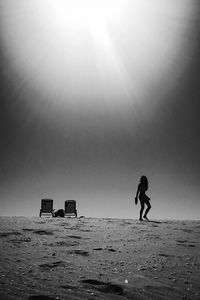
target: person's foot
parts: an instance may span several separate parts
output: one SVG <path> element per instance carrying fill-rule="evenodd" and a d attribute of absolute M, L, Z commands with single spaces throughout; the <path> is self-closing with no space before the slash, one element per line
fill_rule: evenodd
<path fill-rule="evenodd" d="M 148 222 L 149 218 L 148 220 L 147 216 L 143 216 L 143 218 L 145 218 Z"/>
<path fill-rule="evenodd" d="M 138 219 L 141 221 L 143 221 L 143 219 L 141 218 Z"/>

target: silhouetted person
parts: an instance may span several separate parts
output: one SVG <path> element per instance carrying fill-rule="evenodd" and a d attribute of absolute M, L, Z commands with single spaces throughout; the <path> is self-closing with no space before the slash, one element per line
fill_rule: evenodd
<path fill-rule="evenodd" d="M 138 195 L 139 197 L 139 198 L 141 206 L 140 212 L 140 216 L 139 220 L 143 220 L 142 217 L 145 205 L 146 203 L 147 207 L 145 213 L 143 217 L 144 218 L 147 220 L 148 220 L 147 215 L 151 207 L 151 205 L 149 201 L 150 199 L 146 194 L 147 189 L 148 191 L 148 180 L 146 176 L 142 176 L 140 180 L 140 182 L 138 186 L 136 195 L 135 200 L 135 204 L 139 203 L 138 202 Z"/>

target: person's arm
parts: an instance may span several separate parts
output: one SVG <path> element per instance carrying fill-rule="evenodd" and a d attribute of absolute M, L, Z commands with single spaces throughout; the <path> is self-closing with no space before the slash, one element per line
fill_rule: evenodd
<path fill-rule="evenodd" d="M 135 198 L 135 204 L 137 204 L 138 200 L 138 196 L 140 189 L 139 188 L 139 184 L 138 186 Z"/>
<path fill-rule="evenodd" d="M 137 190 L 136 194 L 136 198 L 138 198 L 139 191 L 140 189 L 139 188 L 139 184 Z"/>

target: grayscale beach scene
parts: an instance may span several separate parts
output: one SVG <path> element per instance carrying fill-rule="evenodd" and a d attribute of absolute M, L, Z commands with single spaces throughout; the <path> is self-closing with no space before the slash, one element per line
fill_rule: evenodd
<path fill-rule="evenodd" d="M 56 300 L 80 299 L 178 300 L 200 300 L 200 129 L 200 2 L 196 0 L 0 0 L 0 300 Z"/>

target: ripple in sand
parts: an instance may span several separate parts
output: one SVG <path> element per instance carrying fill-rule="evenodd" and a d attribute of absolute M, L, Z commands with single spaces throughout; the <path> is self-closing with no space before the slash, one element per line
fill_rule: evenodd
<path fill-rule="evenodd" d="M 7 237 L 11 235 L 23 235 L 19 232 L 14 231 L 12 232 L 0 232 L 0 237 Z"/>

